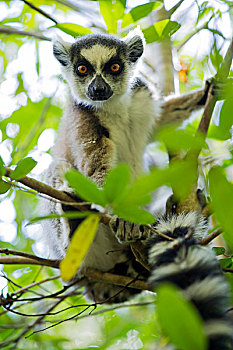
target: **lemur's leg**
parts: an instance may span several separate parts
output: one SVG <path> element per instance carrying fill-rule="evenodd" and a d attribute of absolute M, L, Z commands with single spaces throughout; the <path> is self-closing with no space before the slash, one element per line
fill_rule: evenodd
<path fill-rule="evenodd" d="M 123 243 L 126 242 L 130 243 L 133 242 L 150 239 L 154 234 L 149 228 L 143 225 L 136 224 L 117 217 L 118 216 L 113 216 L 110 221 L 109 225 L 119 242 Z M 177 210 L 177 203 L 173 195 L 168 198 L 166 205 L 166 213 L 163 218 L 170 217 L 177 215 L 176 208 Z M 200 208 L 198 212 L 202 217 L 201 213 L 202 213 L 206 205 L 206 200 L 202 190 L 198 189 L 196 193 L 197 201 Z M 154 228 L 156 225 L 156 221 L 153 226 Z"/>
<path fill-rule="evenodd" d="M 145 240 L 151 237 L 153 233 L 152 233 L 150 229 L 142 225 L 135 224 L 115 216 L 111 218 L 109 225 L 119 242 L 123 243 L 125 242 L 129 242 L 129 243 L 141 240 Z"/>

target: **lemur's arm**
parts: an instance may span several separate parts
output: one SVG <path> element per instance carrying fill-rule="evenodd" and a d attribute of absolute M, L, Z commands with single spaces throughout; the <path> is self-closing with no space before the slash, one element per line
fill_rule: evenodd
<path fill-rule="evenodd" d="M 198 90 L 192 91 L 188 93 L 178 97 L 174 97 L 163 101 L 161 105 L 161 115 L 157 125 L 164 125 L 176 122 L 181 122 L 188 118 L 192 112 L 199 109 L 204 107 L 207 98 L 208 92 L 210 85 L 209 81 L 207 81 L 204 88 Z"/>

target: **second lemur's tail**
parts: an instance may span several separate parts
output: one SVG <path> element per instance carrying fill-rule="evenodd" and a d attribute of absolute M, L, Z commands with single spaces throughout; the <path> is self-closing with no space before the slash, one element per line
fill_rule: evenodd
<path fill-rule="evenodd" d="M 227 314 L 227 310 L 230 302 L 230 293 L 229 288 L 216 258 L 212 251 L 207 247 L 197 244 L 202 238 L 207 229 L 205 219 L 193 212 L 187 214 L 176 215 L 163 219 L 158 220 L 155 228 L 160 232 L 175 239 L 172 241 L 157 235 L 149 241 L 149 261 L 152 272 L 149 281 L 150 285 L 155 288 L 163 282 L 170 282 L 176 285 L 182 289 L 186 298 L 192 302 L 199 312 L 204 322 L 204 330 L 208 338 L 209 342 L 208 350 L 228 350 L 233 349 L 232 337 L 233 335 L 233 329 Z"/>

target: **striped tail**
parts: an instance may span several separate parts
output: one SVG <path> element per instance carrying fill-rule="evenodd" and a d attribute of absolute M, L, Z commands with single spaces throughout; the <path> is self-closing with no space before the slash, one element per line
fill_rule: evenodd
<path fill-rule="evenodd" d="M 215 256 L 209 248 L 198 244 L 207 230 L 206 222 L 201 216 L 193 212 L 158 220 L 155 228 L 159 231 L 175 239 L 171 241 L 159 236 L 153 237 L 149 242 L 149 261 L 152 272 L 149 281 L 150 285 L 155 288 L 160 284 L 164 282 L 169 282 L 173 283 L 182 289 L 186 298 L 192 302 L 199 312 L 204 322 L 204 330 L 208 338 L 209 342 L 208 350 L 228 350 L 233 349 L 233 328 L 228 317 L 227 312 L 230 301 L 230 290 L 217 260 Z"/>

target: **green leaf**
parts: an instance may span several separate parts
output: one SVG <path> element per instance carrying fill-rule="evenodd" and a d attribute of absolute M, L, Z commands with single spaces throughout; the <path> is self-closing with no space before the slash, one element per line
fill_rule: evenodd
<path fill-rule="evenodd" d="M 232 259 L 233 258 L 223 258 L 225 259 L 220 259 L 218 260 L 221 265 L 222 268 L 231 268 L 233 264 Z"/>
<path fill-rule="evenodd" d="M 221 140 L 223 141 L 228 139 L 231 138 L 231 134 L 229 130 L 224 127 L 223 128 L 219 125 L 217 126 L 213 124 L 211 124 L 208 131 L 208 138 L 212 138 L 214 139 Z M 224 108 L 225 101 L 224 103 L 220 113 L 221 114 L 224 109 L 223 106 Z M 225 116 L 230 119 L 231 116 L 227 113 Z"/>
<path fill-rule="evenodd" d="M 61 23 L 63 24 L 58 23 L 58 24 L 52 26 L 49 28 L 57 28 L 68 34 L 74 36 L 72 37 L 82 36 L 87 34 L 91 34 L 93 32 L 88 28 L 86 28 L 82 26 L 76 24 L 70 23 Z"/>
<path fill-rule="evenodd" d="M 116 20 L 118 20 L 122 18 L 123 17 L 126 6 L 126 0 L 118 0 L 113 3 L 113 11 L 115 19 Z"/>
<path fill-rule="evenodd" d="M 66 178 L 69 184 L 74 190 L 77 194 L 79 196 L 83 199 L 89 202 L 101 205 L 101 206 L 105 206 L 107 203 L 104 192 L 101 188 L 100 190 L 97 185 L 89 179 L 79 172 L 75 170 L 70 170 L 65 174 L 65 178 Z"/>
<path fill-rule="evenodd" d="M 157 138 L 158 139 L 165 143 L 166 147 L 168 151 L 178 153 L 183 150 L 187 150 L 192 149 L 194 150 L 199 149 L 197 150 L 202 149 L 204 145 L 204 141 L 202 137 L 200 136 L 195 135 L 183 129 L 177 129 L 177 127 L 171 126 L 167 126 L 165 127 L 160 129 L 158 133 Z"/>
<path fill-rule="evenodd" d="M 143 206 L 151 202 L 151 193 L 158 188 L 163 185 L 172 186 L 172 187 L 178 198 L 182 198 L 186 196 L 189 192 L 193 184 L 196 180 L 197 172 L 197 164 L 193 161 L 187 161 L 179 160 L 172 164 L 169 168 L 161 169 L 156 169 L 152 170 L 150 174 L 141 177 L 135 180 L 133 184 L 129 186 L 123 191 L 122 195 L 117 198 L 114 202 L 114 207 L 116 211 L 121 207 L 139 206 Z M 182 178 L 182 181 L 179 180 Z"/>
<path fill-rule="evenodd" d="M 219 223 L 224 231 L 224 236 L 227 240 L 228 244 L 233 248 L 233 228 L 232 224 L 233 202 L 233 185 L 228 182 L 224 173 L 220 167 L 215 167 L 210 170 L 209 175 L 209 187 L 212 204 L 216 217 Z"/>
<path fill-rule="evenodd" d="M 2 180 L 0 180 L 0 194 L 3 194 L 7 192 L 10 188 L 11 187 L 10 184 L 9 184 L 6 182 Z"/>
<path fill-rule="evenodd" d="M 0 158 L 0 179 L 3 175 L 4 177 L 5 172 L 5 168 L 4 163 L 1 157 Z"/>
<path fill-rule="evenodd" d="M 203 330 L 203 322 L 200 315 L 195 307 L 183 297 L 179 291 L 173 285 L 162 285 L 157 290 L 157 302 L 158 318 L 164 332 L 175 346 L 181 350 L 207 350 L 207 340 Z"/>
<path fill-rule="evenodd" d="M 28 225 L 32 224 L 39 221 L 45 220 L 58 219 L 64 217 L 71 219 L 79 218 L 83 218 L 91 214 L 87 212 L 83 212 L 73 211 L 75 212 L 71 211 L 73 212 L 66 212 L 62 214 L 52 214 L 44 216 L 40 216 L 32 218 L 29 220 Z"/>
<path fill-rule="evenodd" d="M 167 39 L 178 30 L 181 26 L 178 22 L 172 21 L 168 19 L 167 19 L 155 23 L 155 24 L 147 28 L 142 30 L 144 34 L 147 44 L 157 41 L 161 41 Z"/>
<path fill-rule="evenodd" d="M 233 85 L 231 79 L 225 83 L 225 91 L 224 96 L 225 100 L 222 106 L 220 113 L 219 120 L 219 126 L 211 125 L 211 129 L 210 132 L 212 131 L 213 127 L 215 132 L 214 136 L 219 139 L 224 140 L 230 139 L 232 136 L 232 132 L 233 118 L 232 114 L 233 106 L 233 101 L 232 97 L 233 93 Z M 211 137 L 213 133 L 210 133 L 210 137 Z M 220 83 L 220 87 L 221 89 L 221 85 Z M 208 136 L 209 138 L 209 134 L 208 132 Z"/>
<path fill-rule="evenodd" d="M 191 160 L 179 160 L 177 161 L 176 161 L 170 166 L 168 174 L 169 181 L 175 195 L 178 199 L 186 198 L 192 188 L 193 184 L 195 184 L 197 180 L 197 164 L 195 161 Z"/>
<path fill-rule="evenodd" d="M 142 18 L 143 18 L 149 15 L 152 11 L 161 6 L 161 3 L 156 1 L 154 1 L 141 5 L 135 7 L 123 17 L 122 25 L 122 29 L 123 28 L 131 24 L 136 22 Z"/>
<path fill-rule="evenodd" d="M 117 32 L 117 21 L 114 12 L 114 4 L 113 6 L 112 0 L 99 0 L 100 12 L 105 22 L 109 33 L 116 34 Z"/>
<path fill-rule="evenodd" d="M 114 203 L 117 198 L 122 195 L 122 193 L 126 187 L 130 182 L 130 170 L 128 165 L 126 164 L 121 164 L 109 172 L 106 179 L 104 187 L 104 192 L 107 199 L 109 203 Z"/>
<path fill-rule="evenodd" d="M 214 252 L 216 256 L 225 254 L 225 248 L 223 247 L 213 247 L 212 249 Z"/>
<path fill-rule="evenodd" d="M 29 157 L 23 159 L 18 162 L 16 167 L 12 173 L 11 172 L 10 176 L 12 180 L 16 180 L 20 179 L 28 174 L 37 164 L 37 163 L 33 158 Z"/>
<path fill-rule="evenodd" d="M 143 206 L 151 202 L 152 198 L 150 194 L 156 189 L 166 183 L 167 185 L 169 182 L 167 176 L 168 169 L 152 170 L 150 174 L 141 176 L 135 180 L 133 184 L 128 187 L 127 188 L 122 195 L 115 203 L 119 206 L 124 206 L 122 207 L 131 206 Z"/>
<path fill-rule="evenodd" d="M 13 146 L 13 150 L 12 161 L 14 165 L 16 162 L 25 157 L 32 148 L 36 145 L 38 138 L 43 130 L 46 128 L 58 128 L 59 118 L 62 113 L 62 109 L 52 104 L 51 103 L 51 99 L 45 98 L 38 102 L 33 102 L 28 99 L 26 106 L 22 106 L 17 110 L 8 118 L 6 118 L 0 121 L 0 128 L 2 132 L 3 140 L 8 139 L 7 132 L 7 127 L 8 123 L 13 123 L 19 125 L 19 131 L 14 138 L 10 138 Z"/>
<path fill-rule="evenodd" d="M 90 246 L 94 239 L 99 224 L 100 216 L 96 214 L 91 214 L 81 223 L 75 231 L 73 235 L 65 257 L 60 264 L 61 274 L 63 281 L 68 281 L 72 279 L 75 275 L 81 263 L 85 257 L 90 247 Z"/>
<path fill-rule="evenodd" d="M 217 45 L 216 40 L 215 40 L 211 50 L 210 55 L 211 62 L 217 71 L 219 71 L 220 66 L 223 60 L 223 58 L 221 54 L 220 53 L 220 49 L 217 48 Z"/>
<path fill-rule="evenodd" d="M 40 73 L 40 65 L 39 50 L 39 44 L 37 40 L 35 41 L 36 51 L 36 68 L 37 74 L 39 77 Z"/>
<path fill-rule="evenodd" d="M 205 1 L 199 6 L 198 13 L 197 23 L 205 16 L 211 12 L 213 15 L 214 13 L 214 8 L 212 7 L 208 7 L 209 4 L 208 1 Z"/>
<path fill-rule="evenodd" d="M 155 221 L 155 217 L 150 213 L 143 209 L 139 208 L 136 206 L 124 207 L 120 206 L 118 207 L 113 209 L 113 213 L 118 216 L 124 219 L 137 224 L 140 224 L 144 225 L 149 224 L 153 224 Z"/>

